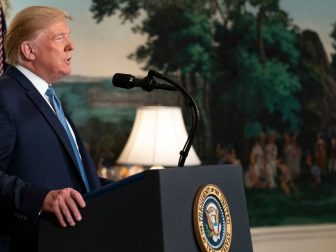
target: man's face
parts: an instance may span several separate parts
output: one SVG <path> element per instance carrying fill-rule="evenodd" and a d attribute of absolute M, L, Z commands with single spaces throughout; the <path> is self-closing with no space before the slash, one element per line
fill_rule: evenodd
<path fill-rule="evenodd" d="M 61 19 L 54 22 L 47 28 L 41 31 L 33 42 L 33 48 L 35 56 L 35 60 L 33 61 L 34 67 L 36 74 L 45 80 L 49 83 L 53 83 L 67 75 L 71 74 L 71 53 L 74 49 L 74 45 L 71 40 L 70 34 L 70 29 L 67 24 L 66 20 Z"/>

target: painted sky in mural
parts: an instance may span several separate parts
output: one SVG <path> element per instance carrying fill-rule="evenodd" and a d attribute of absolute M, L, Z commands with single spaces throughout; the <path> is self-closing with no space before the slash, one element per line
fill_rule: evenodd
<path fill-rule="evenodd" d="M 140 65 L 126 57 L 137 48 L 136 47 L 144 42 L 145 38 L 137 34 L 133 34 L 131 30 L 131 23 L 121 24 L 117 16 L 109 18 L 98 24 L 93 19 L 90 10 L 91 0 L 11 0 L 11 9 L 9 13 L 8 21 L 20 10 L 28 6 L 35 5 L 45 5 L 52 6 L 64 9 L 70 13 L 74 19 L 71 25 L 73 32 L 73 37 L 76 47 L 73 60 L 73 74 L 77 75 L 94 76 L 111 76 L 117 72 L 131 73 L 135 75 L 145 75 Z M 331 40 L 329 36 L 332 28 L 331 24 L 336 22 L 336 13 L 335 15 L 336 4 L 336 0 L 282 0 L 281 5 L 289 14 L 297 25 L 302 29 L 310 29 L 318 32 L 329 55 L 332 51 Z"/>

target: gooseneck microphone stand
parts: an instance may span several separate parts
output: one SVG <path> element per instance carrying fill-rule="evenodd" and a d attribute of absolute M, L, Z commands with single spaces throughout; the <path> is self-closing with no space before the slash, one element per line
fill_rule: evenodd
<path fill-rule="evenodd" d="M 178 167 L 183 167 L 184 165 L 193 141 L 198 125 L 198 123 L 200 119 L 200 113 L 196 103 L 192 96 L 181 86 L 172 80 L 153 70 L 149 70 L 148 75 L 147 77 L 149 81 L 154 79 L 154 77 L 162 80 L 170 84 L 178 90 L 179 90 L 185 99 L 188 100 L 188 105 L 192 110 L 192 121 L 187 140 L 183 148 L 180 152 L 180 157 L 178 163 Z"/>

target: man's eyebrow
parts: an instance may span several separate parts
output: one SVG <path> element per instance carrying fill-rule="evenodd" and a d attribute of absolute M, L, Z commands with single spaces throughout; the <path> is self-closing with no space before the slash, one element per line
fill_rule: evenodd
<path fill-rule="evenodd" d="M 56 33 L 51 37 L 56 37 L 60 36 L 71 35 L 71 31 L 67 32 L 62 32 Z"/>

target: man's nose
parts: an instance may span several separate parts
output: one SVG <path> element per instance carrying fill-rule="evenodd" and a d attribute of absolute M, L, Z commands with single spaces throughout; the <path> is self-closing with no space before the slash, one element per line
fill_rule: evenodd
<path fill-rule="evenodd" d="M 75 49 L 75 46 L 71 39 L 68 39 L 66 46 L 66 51 L 71 51 Z"/>

